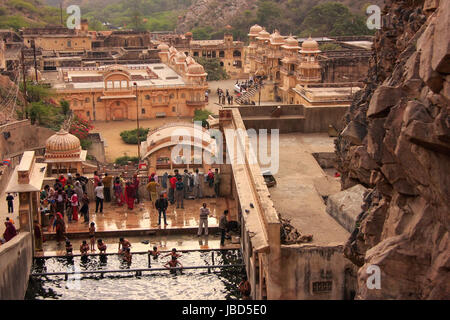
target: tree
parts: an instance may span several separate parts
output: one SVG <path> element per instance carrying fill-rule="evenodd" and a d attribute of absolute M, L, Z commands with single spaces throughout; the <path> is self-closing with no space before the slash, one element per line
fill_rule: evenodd
<path fill-rule="evenodd" d="M 195 60 L 204 67 L 206 73 L 208 74 L 207 79 L 209 81 L 215 81 L 227 79 L 229 78 L 228 75 L 223 66 L 220 65 L 220 60 L 217 58 L 194 57 Z"/>
<path fill-rule="evenodd" d="M 60 101 L 61 111 L 64 116 L 67 116 L 70 112 L 70 106 L 69 102 L 63 99 L 63 100 Z"/>
<path fill-rule="evenodd" d="M 304 20 L 301 26 L 302 30 L 303 30 L 300 35 L 305 37 L 310 35 L 313 36 L 321 36 L 328 35 L 332 36 L 353 35 L 371 34 L 370 30 L 365 26 L 364 19 L 362 16 L 355 15 L 350 12 L 349 8 L 342 4 L 337 2 L 329 2 L 317 5 L 310 10 Z"/>

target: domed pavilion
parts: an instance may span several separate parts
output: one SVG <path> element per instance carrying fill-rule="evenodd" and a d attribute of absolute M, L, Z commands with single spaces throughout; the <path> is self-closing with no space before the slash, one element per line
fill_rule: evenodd
<path fill-rule="evenodd" d="M 69 173 L 73 173 L 77 172 L 81 174 L 83 171 L 82 163 L 86 161 L 87 152 L 86 150 L 82 150 L 79 138 L 62 129 L 61 130 L 47 139 L 45 149 L 44 162 L 48 164 L 49 174 L 52 174 L 55 170 L 58 174 L 62 172 Z"/>

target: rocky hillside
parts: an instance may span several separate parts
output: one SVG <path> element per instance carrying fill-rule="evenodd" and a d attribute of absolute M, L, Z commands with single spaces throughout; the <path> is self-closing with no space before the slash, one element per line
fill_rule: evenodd
<path fill-rule="evenodd" d="M 12 28 L 16 30 L 25 27 L 39 27 L 48 24 L 56 24 L 60 23 L 60 11 L 56 8 L 47 5 L 41 0 L 0 0 L 0 28 Z"/>
<path fill-rule="evenodd" d="M 386 0 L 385 12 L 388 18 L 384 27 L 376 35 L 374 60 L 366 88 L 353 103 L 345 120 L 347 125 L 336 141 L 336 146 L 342 178 L 342 187 L 347 188 L 359 183 L 374 190 L 367 196 L 356 228 L 345 247 L 345 255 L 359 266 L 357 299 L 450 299 L 449 279 L 450 257 L 449 239 L 450 207 L 450 0 L 428 0 L 402 1 Z M 381 290 L 369 290 L 366 284 L 367 270 L 372 264 L 381 268 Z"/>
<path fill-rule="evenodd" d="M 218 31 L 228 24 L 236 28 L 240 28 L 242 24 L 260 23 L 266 25 L 276 25 L 270 16 L 265 22 L 260 20 L 266 20 L 262 16 L 266 10 L 267 15 L 273 14 L 274 20 L 278 21 L 278 29 L 289 29 L 290 32 L 295 33 L 297 28 L 310 9 L 319 4 L 334 2 L 331 0 L 194 0 L 192 4 L 181 18 L 178 24 L 178 29 L 183 32 L 190 31 L 194 28 L 209 26 Z M 357 14 L 363 14 L 365 7 L 370 4 L 376 4 L 382 6 L 384 0 L 376 0 L 372 1 L 362 0 L 334 0 L 334 1 L 348 6 L 352 13 Z"/>

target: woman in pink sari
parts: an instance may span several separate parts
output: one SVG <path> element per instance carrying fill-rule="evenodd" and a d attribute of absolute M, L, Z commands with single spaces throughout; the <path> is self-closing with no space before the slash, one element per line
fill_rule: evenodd
<path fill-rule="evenodd" d="M 122 185 L 119 177 L 116 177 L 113 188 L 114 188 L 114 192 L 117 203 L 119 206 L 123 206 L 124 202 L 124 198 Z"/>
<path fill-rule="evenodd" d="M 128 182 L 127 181 L 125 190 L 127 205 L 128 205 L 128 209 L 132 210 L 134 209 L 135 195 L 135 189 L 134 185 L 130 182 Z"/>

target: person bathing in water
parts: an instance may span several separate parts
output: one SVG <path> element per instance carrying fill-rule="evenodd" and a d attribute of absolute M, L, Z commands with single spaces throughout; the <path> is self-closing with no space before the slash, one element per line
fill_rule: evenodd
<path fill-rule="evenodd" d="M 100 255 L 104 255 L 106 254 L 107 246 L 103 241 L 102 239 L 98 239 L 97 242 L 97 246 L 100 252 Z"/>
<path fill-rule="evenodd" d="M 156 246 L 154 246 L 152 251 L 151 249 L 149 252 L 149 254 L 155 259 L 157 259 L 161 253 L 160 252 Z"/>
<path fill-rule="evenodd" d="M 170 269 L 170 273 L 175 274 L 177 269 L 173 269 L 176 268 L 178 266 L 181 268 L 183 268 L 183 265 L 178 261 L 176 256 L 172 256 L 171 260 L 167 262 L 164 266 L 165 268 Z M 182 271 L 180 268 L 180 272 Z"/>
<path fill-rule="evenodd" d="M 129 265 L 127 266 L 131 265 L 132 261 L 132 255 L 129 247 L 128 247 L 124 250 L 123 261 L 125 262 Z"/>
<path fill-rule="evenodd" d="M 83 240 L 82 244 L 80 246 L 80 252 L 82 257 L 86 257 L 88 253 L 89 249 L 89 245 L 88 245 L 86 240 Z"/>
<path fill-rule="evenodd" d="M 126 249 L 129 249 L 131 246 L 131 244 L 127 239 L 121 238 L 119 240 L 119 246 L 118 253 L 120 254 L 124 254 Z"/>
<path fill-rule="evenodd" d="M 177 259 L 182 256 L 181 255 L 180 253 L 179 255 L 176 248 L 173 248 L 171 252 L 168 254 L 162 257 L 164 258 L 170 256 L 173 258 L 174 256 Z"/>

